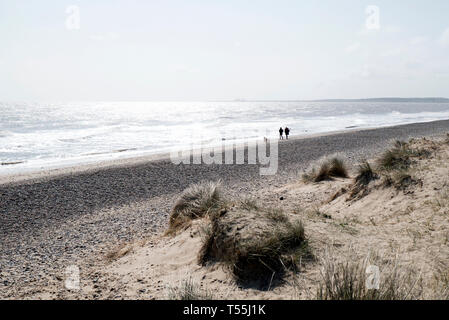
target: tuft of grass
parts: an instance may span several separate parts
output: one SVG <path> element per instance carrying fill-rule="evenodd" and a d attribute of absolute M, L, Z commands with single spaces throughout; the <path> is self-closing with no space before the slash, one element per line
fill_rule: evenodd
<path fill-rule="evenodd" d="M 314 182 L 316 175 L 316 169 L 314 168 L 313 167 L 310 171 L 303 173 L 302 178 L 302 180 L 306 183 L 310 183 Z"/>
<path fill-rule="evenodd" d="M 323 268 L 321 274 L 321 282 L 317 291 L 317 300 L 402 300 L 415 299 L 422 295 L 422 289 L 419 285 L 423 284 L 421 276 L 410 270 L 400 270 L 397 261 L 385 265 L 379 266 L 380 275 L 378 289 L 370 287 L 366 284 L 373 284 L 373 280 L 372 276 L 374 272 L 368 274 L 370 264 L 368 258 L 361 261 L 357 261 L 337 262 L 331 255 L 326 255 L 323 261 Z"/>
<path fill-rule="evenodd" d="M 272 209 L 252 211 L 247 211 L 242 215 L 237 209 L 230 211 L 224 215 L 215 215 L 211 217 L 212 231 L 208 238 L 204 240 L 198 258 L 199 263 L 204 265 L 209 261 L 222 262 L 231 272 L 237 281 L 243 283 L 255 282 L 259 287 L 271 287 L 273 279 L 281 279 L 286 270 L 298 270 L 303 262 L 312 257 L 304 231 L 304 227 L 301 221 L 290 222 L 285 214 L 280 210 Z M 257 226 L 253 227 L 247 224 L 257 218 Z"/>
<path fill-rule="evenodd" d="M 411 163 L 410 157 L 412 152 L 407 143 L 400 141 L 395 141 L 393 148 L 387 150 L 378 158 L 377 163 L 380 169 L 387 171 L 398 170 L 405 170 L 410 167 Z"/>
<path fill-rule="evenodd" d="M 256 200 L 248 197 L 246 197 L 239 201 L 239 206 L 242 208 L 246 210 L 258 210 L 259 208 L 259 206 Z"/>
<path fill-rule="evenodd" d="M 169 222 L 169 229 L 167 230 L 167 234 L 171 234 L 184 227 L 188 226 L 191 222 L 191 220 L 197 219 L 208 215 L 214 212 L 218 211 L 226 205 L 226 202 L 222 196 L 220 190 L 220 183 L 210 182 L 202 182 L 204 183 L 194 184 L 187 188 L 179 197 L 171 211 Z"/>
<path fill-rule="evenodd" d="M 264 280 L 265 283 L 275 275 L 281 275 L 285 272 L 285 268 L 289 265 L 291 256 L 287 255 L 290 253 L 294 255 L 295 253 L 308 252 L 308 246 L 305 240 L 304 229 L 302 222 L 295 222 L 297 223 L 288 224 L 285 230 L 278 229 L 273 231 L 268 237 L 261 241 L 255 240 L 242 247 L 237 247 L 233 255 L 229 256 L 226 262 L 231 268 L 234 275 L 240 280 L 246 281 L 257 280 Z"/>
<path fill-rule="evenodd" d="M 357 175 L 355 179 L 356 184 L 364 185 L 368 185 L 370 182 L 379 178 L 378 176 L 373 170 L 371 166 L 368 161 L 365 160 L 358 166 Z"/>
<path fill-rule="evenodd" d="M 394 144 L 393 142 L 394 147 L 399 149 L 403 148 L 407 148 L 408 147 L 408 143 L 404 141 L 400 140 L 395 140 Z"/>
<path fill-rule="evenodd" d="M 442 212 L 444 214 L 449 214 L 449 188 L 446 188 L 440 192 L 432 203 L 434 206 L 434 210 Z"/>
<path fill-rule="evenodd" d="M 393 180 L 397 186 L 400 186 L 410 184 L 412 180 L 412 178 L 408 170 L 397 170 L 393 175 Z"/>
<path fill-rule="evenodd" d="M 317 173 L 313 179 L 313 182 L 319 182 L 328 180 L 332 180 L 332 178 L 330 175 L 330 164 L 329 162 L 325 162 L 321 164 Z"/>
<path fill-rule="evenodd" d="M 383 181 L 383 186 L 388 187 L 394 187 L 398 190 L 402 190 L 404 191 L 411 186 L 416 185 L 422 184 L 422 180 L 413 178 L 409 170 L 405 169 L 398 169 L 388 174 L 385 175 Z"/>
<path fill-rule="evenodd" d="M 388 171 L 400 169 L 408 169 L 410 165 L 410 161 L 408 156 L 405 155 L 402 151 L 395 149 L 391 149 L 386 151 L 382 154 L 382 155 L 378 160 L 379 167 L 384 170 Z"/>
<path fill-rule="evenodd" d="M 348 174 L 346 166 L 343 160 L 339 158 L 332 158 L 330 161 L 329 175 L 332 177 L 336 177 L 347 178 L 349 177 Z"/>
<path fill-rule="evenodd" d="M 133 251 L 133 246 L 129 244 L 121 244 L 114 248 L 105 255 L 106 260 L 109 262 L 120 259 L 120 258 L 125 256 Z"/>
<path fill-rule="evenodd" d="M 379 175 L 374 171 L 368 161 L 364 160 L 358 167 L 357 171 L 357 175 L 355 178 L 354 183 L 351 188 L 351 191 L 347 200 L 348 201 L 354 199 L 360 199 L 367 195 L 369 192 L 368 186 L 370 182 L 374 180 L 379 179 Z"/>
<path fill-rule="evenodd" d="M 284 212 L 281 209 L 277 208 L 268 208 L 266 210 L 268 218 L 274 221 L 275 222 L 288 222 L 288 218 Z"/>
<path fill-rule="evenodd" d="M 213 296 L 208 290 L 204 290 L 190 278 L 182 281 L 179 286 L 173 287 L 169 287 L 168 300 L 186 300 L 190 301 L 197 300 L 212 300 Z"/>
<path fill-rule="evenodd" d="M 378 168 L 384 171 L 405 170 L 409 169 L 412 163 L 412 158 L 418 158 L 423 159 L 431 157 L 432 153 L 430 150 L 424 148 L 412 149 L 409 143 L 401 141 L 396 141 L 391 149 L 386 150 L 377 160 Z"/>
<path fill-rule="evenodd" d="M 433 297 L 431 298 L 438 300 L 449 300 L 449 271 L 446 266 L 441 267 L 443 268 L 440 267 L 434 275 L 434 284 Z"/>
<path fill-rule="evenodd" d="M 319 167 L 319 169 L 313 168 L 308 172 L 302 175 L 305 182 L 319 182 L 329 180 L 331 180 L 336 177 L 344 178 L 348 178 L 348 174 L 346 166 L 343 160 L 337 157 L 336 157 L 323 161 Z"/>

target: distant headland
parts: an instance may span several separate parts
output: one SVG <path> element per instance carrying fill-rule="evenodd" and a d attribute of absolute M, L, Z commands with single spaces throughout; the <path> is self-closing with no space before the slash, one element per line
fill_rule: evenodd
<path fill-rule="evenodd" d="M 412 98 L 385 97 L 383 98 L 377 98 L 355 99 L 326 99 L 314 100 L 310 100 L 308 101 L 321 102 L 410 102 L 433 103 L 449 103 L 449 98 L 435 97 Z"/>
<path fill-rule="evenodd" d="M 269 100 L 247 99 L 235 99 L 231 101 L 238 102 L 271 102 L 269 101 L 276 102 L 380 102 L 401 103 L 399 102 L 406 103 L 449 103 L 449 98 L 437 97 L 408 98 L 392 97 L 384 97 L 380 98 L 374 98 L 352 99 L 328 99 L 306 100 Z"/>

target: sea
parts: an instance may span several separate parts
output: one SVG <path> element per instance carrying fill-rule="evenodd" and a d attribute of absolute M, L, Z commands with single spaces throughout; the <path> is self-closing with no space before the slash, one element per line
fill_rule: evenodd
<path fill-rule="evenodd" d="M 277 139 L 279 127 L 289 126 L 292 135 L 309 135 L 328 132 L 380 127 L 413 123 L 449 119 L 449 102 L 382 102 L 364 101 L 360 102 L 336 101 L 313 102 L 299 101 L 213 101 L 191 102 L 167 102 L 90 102 L 38 103 L 0 102 L 0 175 L 61 167 L 182 150 L 200 146 L 204 147 L 222 144 L 240 143 L 265 137 Z"/>

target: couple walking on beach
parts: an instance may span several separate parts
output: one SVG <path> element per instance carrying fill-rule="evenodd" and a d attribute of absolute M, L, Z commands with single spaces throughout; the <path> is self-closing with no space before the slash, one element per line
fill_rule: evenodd
<path fill-rule="evenodd" d="M 283 133 L 284 135 L 284 131 L 285 133 L 286 138 L 288 141 L 289 132 L 290 134 L 290 129 L 287 127 L 286 126 L 284 130 L 281 126 L 279 130 L 280 136 L 280 140 L 283 140 L 284 138 Z"/>

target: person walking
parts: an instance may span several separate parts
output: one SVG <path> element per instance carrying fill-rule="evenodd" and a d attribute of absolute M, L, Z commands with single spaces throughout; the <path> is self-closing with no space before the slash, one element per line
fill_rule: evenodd
<path fill-rule="evenodd" d="M 280 136 L 280 140 L 283 140 L 283 133 L 284 131 L 282 127 L 280 127 L 279 132 Z"/>
<path fill-rule="evenodd" d="M 290 130 L 287 126 L 284 131 L 286 136 L 287 141 L 288 140 L 289 132 L 290 134 Z"/>

